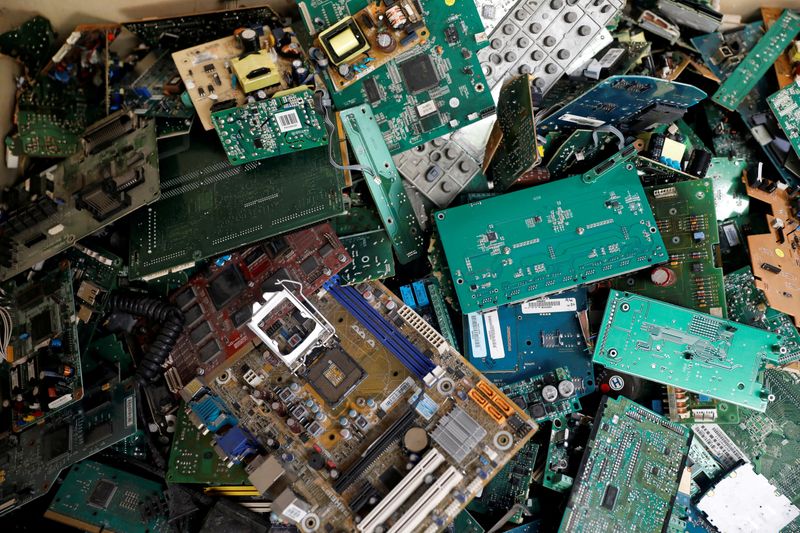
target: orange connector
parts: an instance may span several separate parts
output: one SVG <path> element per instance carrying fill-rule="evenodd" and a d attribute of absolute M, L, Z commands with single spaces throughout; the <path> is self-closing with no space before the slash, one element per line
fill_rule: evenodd
<path fill-rule="evenodd" d="M 495 405 L 488 404 L 485 408 L 485 410 L 497 423 L 501 425 L 505 423 L 506 419 L 498 409 L 493 406 Z"/>
<path fill-rule="evenodd" d="M 468 392 L 468 396 L 474 400 L 481 408 L 485 409 L 488 404 L 488 400 L 481 395 L 477 390 L 473 388 Z"/>
<path fill-rule="evenodd" d="M 511 416 L 516 413 L 512 406 L 486 382 L 482 380 L 478 383 L 477 388 L 499 408 L 506 417 Z"/>
<path fill-rule="evenodd" d="M 488 399 L 493 400 L 497 394 L 495 392 L 487 382 L 482 380 L 477 384 L 476 388 L 482 392 Z"/>
<path fill-rule="evenodd" d="M 468 396 L 474 400 L 483 410 L 499 424 L 503 424 L 506 419 L 498 409 L 493 405 L 480 393 L 474 388 L 468 392 Z"/>

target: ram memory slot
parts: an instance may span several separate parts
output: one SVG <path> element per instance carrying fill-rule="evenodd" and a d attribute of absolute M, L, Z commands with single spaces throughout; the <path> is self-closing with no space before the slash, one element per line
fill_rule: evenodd
<path fill-rule="evenodd" d="M 435 369 L 435 364 L 415 346 L 396 328 L 375 310 L 354 287 L 338 285 L 338 276 L 325 283 L 324 287 L 334 298 L 341 305 L 355 317 L 396 357 L 418 378 L 422 380 Z"/>
<path fill-rule="evenodd" d="M 415 410 L 410 408 L 373 442 L 355 463 L 348 467 L 333 484 L 333 488 L 339 493 L 343 492 L 352 485 L 375 460 L 380 455 L 412 425 L 416 418 Z"/>

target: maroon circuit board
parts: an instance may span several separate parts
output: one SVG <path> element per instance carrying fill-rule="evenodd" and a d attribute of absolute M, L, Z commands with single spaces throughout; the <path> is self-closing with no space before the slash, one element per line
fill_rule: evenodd
<path fill-rule="evenodd" d="M 171 354 L 171 367 L 167 372 L 167 380 L 171 389 L 186 384 L 199 373 L 208 373 L 256 338 L 246 324 L 251 319 L 253 302 L 263 301 L 262 293 L 280 291 L 283 287 L 277 283 L 282 280 L 294 280 L 302 285 L 291 284 L 289 288 L 307 296 L 318 290 L 324 282 L 352 261 L 329 223 L 325 223 L 256 244 L 210 264 L 208 269 L 194 276 L 187 284 L 172 295 L 171 301 L 183 311 L 186 320 L 184 331 Z"/>

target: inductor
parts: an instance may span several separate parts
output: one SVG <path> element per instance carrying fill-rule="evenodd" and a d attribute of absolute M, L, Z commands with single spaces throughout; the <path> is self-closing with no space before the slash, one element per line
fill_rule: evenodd
<path fill-rule="evenodd" d="M 400 5 L 394 5 L 385 11 L 385 15 L 389 22 L 393 29 L 399 29 L 403 27 L 408 21 L 404 11 Z"/>

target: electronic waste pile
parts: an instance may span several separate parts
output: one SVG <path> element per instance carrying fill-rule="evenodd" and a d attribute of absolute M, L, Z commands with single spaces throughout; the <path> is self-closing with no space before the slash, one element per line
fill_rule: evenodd
<path fill-rule="evenodd" d="M 266 5 L 143 20 L 80 24 L 68 35 L 56 35 L 45 12 L 0 35 L 0 52 L 20 64 L 12 128 L 4 138 L 5 166 L 17 179 L 0 191 L 0 513 L 3 531 L 66 530 L 133 532 L 279 531 L 383 533 L 440 532 L 800 532 L 800 11 L 764 6 L 756 18 L 743 19 L 706 0 L 300 0 L 284 13 Z"/>

